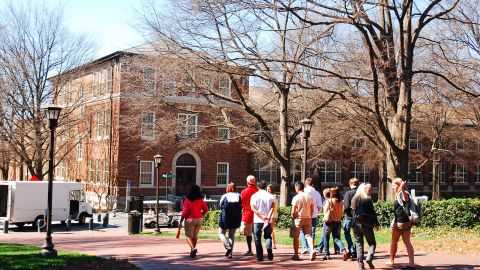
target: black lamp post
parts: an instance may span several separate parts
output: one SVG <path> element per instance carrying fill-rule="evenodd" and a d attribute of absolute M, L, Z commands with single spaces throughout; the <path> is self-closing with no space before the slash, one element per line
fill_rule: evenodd
<path fill-rule="evenodd" d="M 156 194 L 156 226 L 155 233 L 160 234 L 159 221 L 159 190 L 160 172 L 161 162 L 163 157 L 159 154 L 158 154 L 154 156 L 155 163 L 157 170 L 157 175 Z"/>
<path fill-rule="evenodd" d="M 309 118 L 305 118 L 300 121 L 300 122 L 302 129 L 302 137 L 304 144 L 303 155 L 302 164 L 301 181 L 305 181 L 306 177 L 307 162 L 307 158 L 308 138 L 310 137 L 310 133 L 312 126 L 314 122 L 310 119 Z"/>
<path fill-rule="evenodd" d="M 141 163 L 141 156 L 137 156 L 136 158 L 138 169 L 137 167 L 138 171 L 138 177 L 136 195 L 139 196 L 140 196 L 140 193 L 139 189 L 140 185 L 141 171 L 141 167 L 140 169 Z"/>
<path fill-rule="evenodd" d="M 40 254 L 45 257 L 53 257 L 57 256 L 57 252 L 54 248 L 52 241 L 51 232 L 52 206 L 52 200 L 53 178 L 54 156 L 54 143 L 55 129 L 58 125 L 58 119 L 60 114 L 61 108 L 55 106 L 51 106 L 44 109 L 45 115 L 48 120 L 48 126 L 50 130 L 50 147 L 49 160 L 48 183 L 48 192 L 47 215 L 46 219 L 47 221 L 47 233 L 44 246 L 42 248 Z"/>

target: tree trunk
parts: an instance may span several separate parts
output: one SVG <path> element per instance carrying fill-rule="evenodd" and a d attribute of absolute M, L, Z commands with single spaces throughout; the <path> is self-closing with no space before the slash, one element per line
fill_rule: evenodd
<path fill-rule="evenodd" d="M 384 161 L 383 161 L 379 164 L 378 177 L 378 201 L 384 201 L 385 199 L 385 192 L 386 182 L 385 175 L 386 165 Z"/>
<path fill-rule="evenodd" d="M 434 153 L 433 159 L 432 172 L 432 180 L 433 184 L 432 189 L 432 200 L 439 200 L 440 198 L 440 179 L 439 175 L 440 171 L 439 170 L 439 166 L 438 153 Z"/>
<path fill-rule="evenodd" d="M 279 204 L 283 207 L 288 206 L 290 200 L 291 186 L 291 179 L 290 172 L 291 172 L 289 164 L 287 165 L 289 166 L 281 165 L 280 169 L 281 173 L 280 193 L 280 197 Z"/>

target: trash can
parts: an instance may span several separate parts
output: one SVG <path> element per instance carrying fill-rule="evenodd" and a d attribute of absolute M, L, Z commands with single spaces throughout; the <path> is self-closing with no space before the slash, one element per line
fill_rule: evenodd
<path fill-rule="evenodd" d="M 140 233 L 141 219 L 141 214 L 137 211 L 131 211 L 133 212 L 128 213 L 128 233 L 131 234 L 138 234 Z"/>
<path fill-rule="evenodd" d="M 130 211 L 137 211 L 141 215 L 140 220 L 140 231 L 142 231 L 143 227 L 143 201 L 144 197 L 142 196 L 133 196 L 131 197 L 130 206 Z"/>

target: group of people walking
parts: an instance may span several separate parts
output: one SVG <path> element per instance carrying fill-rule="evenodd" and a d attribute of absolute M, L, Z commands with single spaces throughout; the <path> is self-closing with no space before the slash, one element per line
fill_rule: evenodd
<path fill-rule="evenodd" d="M 376 246 L 374 227 L 378 229 L 379 225 L 371 196 L 372 186 L 367 183 L 360 184 L 356 177 L 349 180 L 350 190 L 345 193 L 342 200 L 339 188 L 334 186 L 323 190 L 323 198 L 313 186 L 313 180 L 309 177 L 303 182 L 295 182 L 296 195 L 292 199 L 290 236 L 293 240 L 293 251 L 292 260 L 300 260 L 300 254 L 308 254 L 311 261 L 315 260 L 318 253 L 324 252 L 323 260 L 330 260 L 329 242 L 332 235 L 336 253 L 341 253 L 344 261 L 350 258 L 357 261 L 359 269 L 365 269 L 365 263 L 371 269 L 375 268 L 373 263 Z M 273 251 L 276 247 L 274 231 L 275 223 L 278 216 L 278 202 L 272 185 L 267 185 L 264 181 L 257 183 L 255 177 L 250 175 L 246 178 L 247 187 L 239 194 L 233 181 L 227 185 L 226 192 L 220 199 L 221 212 L 218 233 L 226 251 L 225 257 L 232 259 L 236 230 L 240 228 L 240 233 L 246 237 L 247 250 L 244 256 L 253 256 L 252 241 L 254 242 L 257 261 L 263 261 L 265 257 L 262 241 L 262 236 L 265 240 L 266 258 L 272 261 L 274 257 Z M 412 225 L 409 221 L 409 214 L 405 207 L 410 198 L 405 182 L 398 178 L 391 182 L 395 193 L 394 211 L 395 215 L 391 225 L 392 231 L 392 240 L 389 259 L 386 265 L 394 267 L 398 241 L 401 235 L 406 247 L 409 259 L 409 263 L 404 269 L 415 269 L 413 247 L 410 241 L 410 233 Z M 184 203 L 182 211 L 182 217 L 179 228 L 185 219 L 185 234 L 191 250 L 190 257 L 195 258 L 197 251 L 196 246 L 203 216 L 208 212 L 208 208 L 201 196 L 199 186 L 193 186 Z M 317 226 L 318 222 L 322 222 L 322 238 L 318 247 L 314 246 Z M 364 241 L 368 243 L 368 250 L 365 257 L 364 253 Z M 341 240 L 342 228 L 346 247 Z M 320 212 L 323 212 L 323 220 L 318 220 Z M 302 242 L 302 252 L 298 251 Z M 353 241 L 350 233 L 353 232 Z M 344 218 L 342 227 L 342 215 Z"/>

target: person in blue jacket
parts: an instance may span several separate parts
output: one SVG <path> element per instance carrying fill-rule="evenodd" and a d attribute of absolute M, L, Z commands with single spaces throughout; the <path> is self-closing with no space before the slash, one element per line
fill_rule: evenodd
<path fill-rule="evenodd" d="M 221 213 L 219 223 L 219 235 L 222 242 L 226 250 L 225 256 L 231 260 L 233 253 L 234 240 L 236 229 L 240 227 L 241 222 L 242 218 L 242 213 L 241 196 L 236 190 L 235 184 L 231 181 L 226 188 L 226 194 L 223 195 L 220 200 Z"/>

